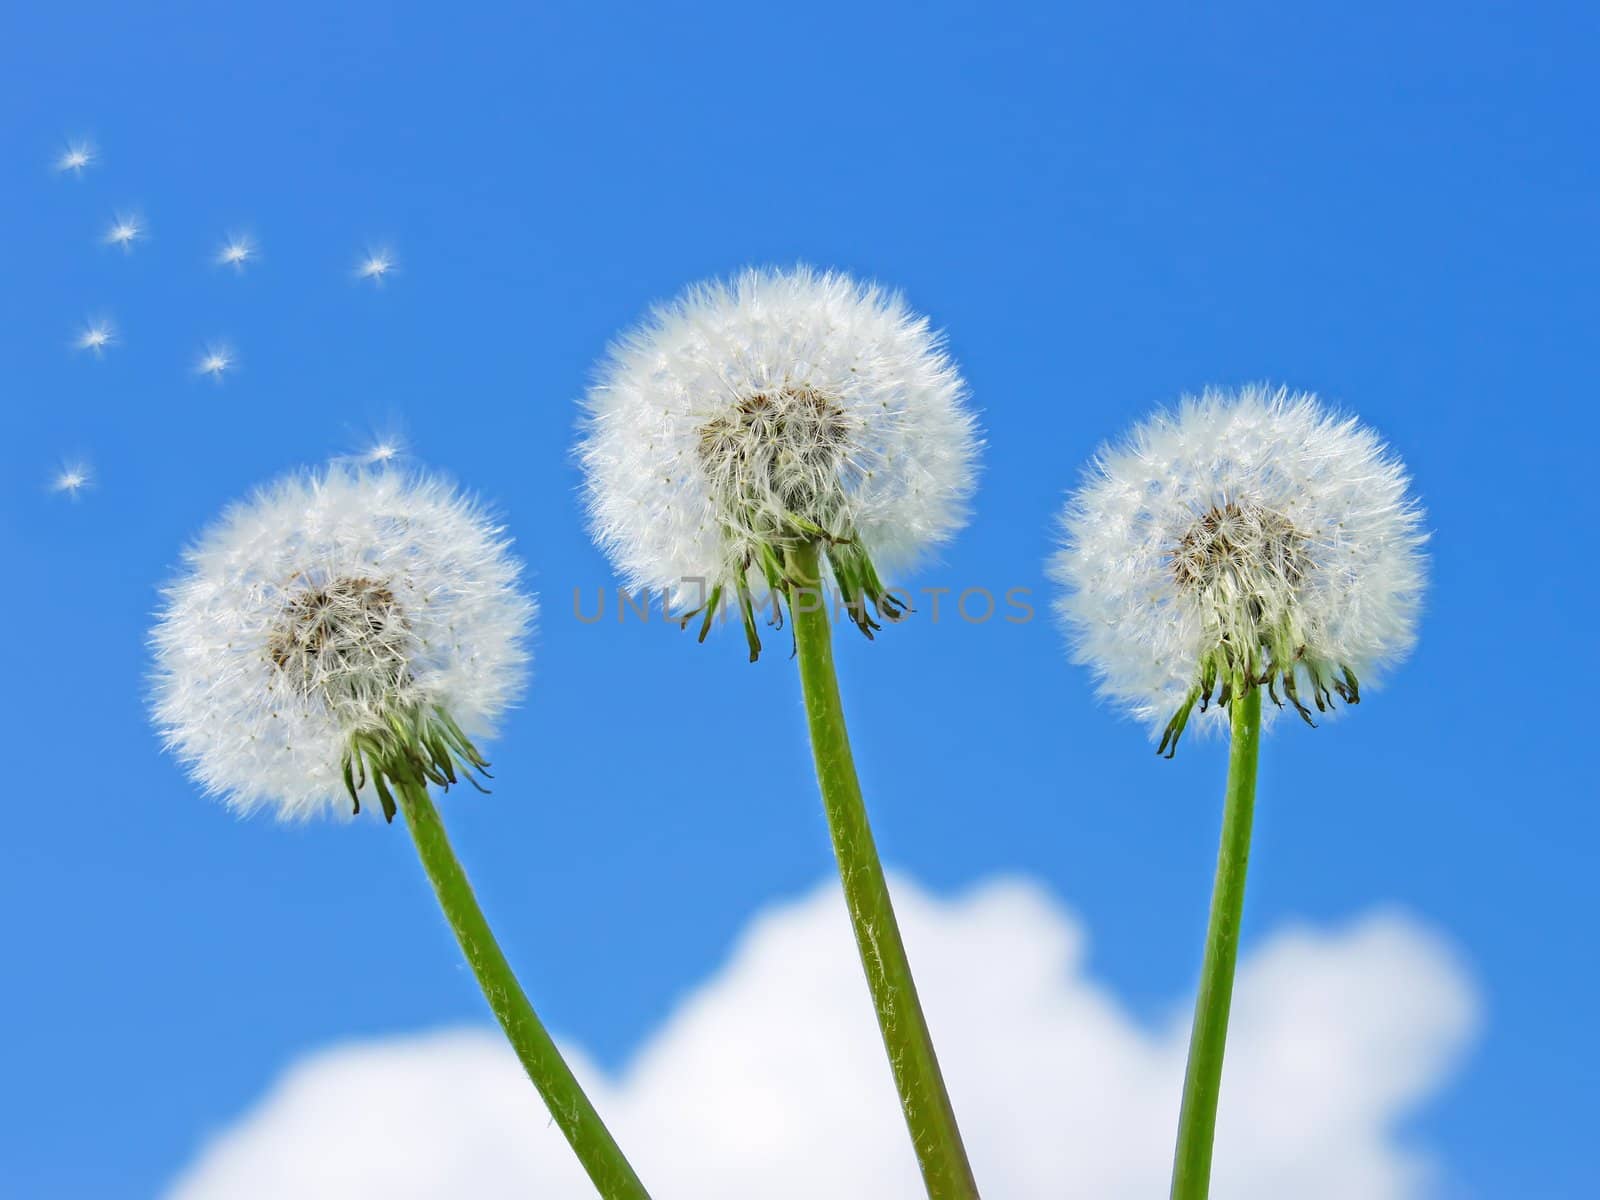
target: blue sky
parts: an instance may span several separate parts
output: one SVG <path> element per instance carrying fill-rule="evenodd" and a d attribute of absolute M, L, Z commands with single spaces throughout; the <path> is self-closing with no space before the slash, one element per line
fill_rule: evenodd
<path fill-rule="evenodd" d="M 1283 725 L 1266 746 L 1246 935 L 1398 905 L 1455 943 L 1482 990 L 1487 1025 L 1463 1069 L 1408 1130 L 1445 1161 L 1452 1196 L 1578 1196 L 1593 1177 L 1578 1132 L 1594 1115 L 1596 819 L 1583 724 L 1592 635 L 1578 610 L 1593 583 L 1596 13 L 1589 6 L 1361 5 L 1290 17 L 1269 4 L 1072 12 L 1061 6 L 589 6 L 458 10 L 281 5 L 266 13 L 31 5 L 8 14 L 0 41 L 0 441 L 11 777 L 0 891 L 6 922 L 0 1193 L 21 1196 L 148 1196 L 300 1052 L 345 1038 L 482 1019 L 482 1001 L 457 959 L 399 827 L 243 823 L 201 798 L 151 736 L 143 700 L 149 615 L 185 541 L 251 485 L 402 429 L 417 461 L 449 471 L 503 512 L 544 602 L 533 691 L 495 746 L 496 792 L 448 803 L 457 844 L 546 1018 L 614 1066 L 717 964 L 754 910 L 809 889 L 832 869 L 789 662 L 779 653 L 749 667 L 734 636 L 700 646 L 657 625 L 580 624 L 570 597 L 612 581 L 583 528 L 571 451 L 577 398 L 609 337 L 687 282 L 754 263 L 831 265 L 897 285 L 947 333 L 980 410 L 988 448 L 973 524 L 912 585 L 1033 589 L 1041 604 L 1055 511 L 1097 443 L 1187 389 L 1268 379 L 1315 390 L 1375 424 L 1410 464 L 1433 531 L 1434 578 L 1418 653 L 1354 715 L 1315 732 Z M 1084 917 L 1096 975 L 1151 1020 L 1185 999 L 1195 973 L 1215 845 L 1224 750 L 1213 742 L 1158 762 L 1138 728 L 1096 704 L 1048 619 L 1021 626 L 911 623 L 871 643 L 840 637 L 842 681 L 884 855 L 937 894 L 1004 872 L 1033 876 Z M 240 275 L 209 262 L 226 230 L 252 231 L 262 258 Z M 59 458 L 89 456 L 98 482 L 76 501 L 47 490 Z M 362 247 L 392 244 L 400 267 L 380 289 L 351 278 Z M 111 315 L 121 339 L 98 360 L 70 347 L 83 319 Z M 115 211 L 133 209 L 149 228 L 130 254 L 98 244 Z M 202 344 L 234 345 L 239 369 L 218 384 L 191 370 Z M 101 150 L 79 179 L 51 167 L 77 134 Z"/>

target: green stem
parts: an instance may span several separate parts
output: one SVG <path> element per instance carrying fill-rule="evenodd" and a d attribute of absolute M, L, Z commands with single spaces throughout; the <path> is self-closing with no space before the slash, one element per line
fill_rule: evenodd
<path fill-rule="evenodd" d="M 1231 742 L 1224 815 L 1211 910 L 1184 1085 L 1171 1189 L 1172 1200 L 1205 1200 L 1208 1194 L 1216 1119 L 1247 872 L 1257 773 L 1261 712 L 1260 687 L 1243 685 L 1230 702 Z"/>
<path fill-rule="evenodd" d="M 926 1024 L 894 913 L 884 872 L 875 847 L 851 753 L 833 661 L 831 636 L 815 543 L 788 550 L 784 568 L 797 590 L 790 596 L 794 637 L 817 775 L 855 936 L 907 1123 L 929 1197 L 933 1200 L 976 1200 L 978 1192 Z"/>
<path fill-rule="evenodd" d="M 646 1191 L 584 1092 L 529 1002 L 492 933 L 465 874 L 452 849 L 435 806 L 421 782 L 405 782 L 399 786 L 401 806 L 425 870 L 448 921 L 494 1013 L 526 1071 L 602 1197 L 608 1200 L 650 1200 Z"/>

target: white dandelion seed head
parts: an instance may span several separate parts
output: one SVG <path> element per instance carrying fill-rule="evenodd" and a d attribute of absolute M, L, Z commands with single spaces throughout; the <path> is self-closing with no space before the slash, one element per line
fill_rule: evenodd
<path fill-rule="evenodd" d="M 93 164 L 96 158 L 96 150 L 92 143 L 86 140 L 79 140 L 68 143 L 55 162 L 55 169 L 59 172 L 80 175 L 85 168 Z"/>
<path fill-rule="evenodd" d="M 138 216 L 118 213 L 104 236 L 104 244 L 119 246 L 125 250 L 129 250 L 135 241 L 142 240 L 145 236 L 145 230 L 142 220 Z"/>
<path fill-rule="evenodd" d="M 374 248 L 366 251 L 356 269 L 357 278 L 380 283 L 391 273 L 397 269 L 397 262 L 392 251 L 387 248 Z"/>
<path fill-rule="evenodd" d="M 1371 429 L 1326 410 L 1313 395 L 1251 386 L 1236 393 L 1209 390 L 1139 424 L 1122 444 L 1104 448 L 1062 516 L 1063 544 L 1050 563 L 1050 575 L 1067 589 L 1058 603 L 1078 660 L 1096 672 L 1103 695 L 1176 742 L 1168 720 L 1233 677 L 1266 686 L 1274 699 L 1305 710 L 1331 708 L 1333 691 L 1351 703 L 1380 668 L 1403 657 L 1413 643 L 1426 574 L 1422 512 L 1411 498 L 1406 470 Z M 1208 703 L 1194 716 L 1202 729 L 1225 727 L 1225 709 Z"/>
<path fill-rule="evenodd" d="M 612 346 L 586 399 L 581 448 L 592 531 L 632 586 L 666 589 L 683 600 L 704 599 L 703 587 L 746 581 L 753 590 L 763 586 L 751 563 L 761 545 L 779 546 L 808 526 L 855 540 L 884 572 L 907 568 L 921 552 L 948 539 L 965 522 L 979 443 L 964 384 L 927 319 L 910 311 L 900 296 L 835 272 L 748 270 L 730 280 L 702 283 L 652 312 L 642 325 Z"/>
<path fill-rule="evenodd" d="M 229 234 L 216 254 L 215 259 L 218 266 L 230 266 L 240 271 L 249 263 L 255 261 L 258 253 L 253 239 L 246 235 L 233 235 Z"/>
<path fill-rule="evenodd" d="M 236 360 L 232 349 L 225 345 L 208 345 L 203 349 L 196 362 L 195 370 L 197 374 L 208 375 L 219 382 L 223 375 L 234 368 Z"/>
<path fill-rule="evenodd" d="M 154 631 L 154 718 L 165 739 L 206 789 L 242 812 L 272 804 L 284 819 L 350 810 L 343 769 L 354 735 L 382 733 L 395 714 L 442 711 L 470 738 L 485 734 L 522 689 L 528 657 L 525 640 L 536 606 L 519 588 L 519 570 L 503 532 L 474 501 L 435 477 L 334 467 L 282 479 L 229 510 L 186 554 L 183 573 L 165 589 L 163 607 Z"/>
<path fill-rule="evenodd" d="M 116 342 L 116 334 L 113 324 L 107 319 L 96 319 L 86 323 L 73 343 L 77 349 L 93 353 L 97 356 L 101 355 L 106 347 Z"/>
<path fill-rule="evenodd" d="M 65 493 L 75 500 L 81 492 L 93 484 L 93 470 L 86 461 L 79 459 L 63 462 L 51 481 L 51 491 Z"/>

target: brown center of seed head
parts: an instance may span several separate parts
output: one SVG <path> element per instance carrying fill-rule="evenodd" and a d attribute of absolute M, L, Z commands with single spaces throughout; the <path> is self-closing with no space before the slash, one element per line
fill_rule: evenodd
<path fill-rule="evenodd" d="M 408 681 L 407 654 L 411 629 L 390 587 L 381 581 L 363 577 L 342 577 L 324 585 L 307 587 L 297 592 L 285 604 L 281 621 L 268 639 L 268 656 L 297 692 L 307 696 L 321 695 L 340 715 L 369 716 Z"/>
<path fill-rule="evenodd" d="M 1184 533 L 1172 555 L 1172 570 L 1178 585 L 1186 591 L 1251 602 L 1259 619 L 1261 606 L 1274 607 L 1269 601 L 1283 599 L 1303 580 L 1311 566 L 1304 536 L 1287 517 L 1257 504 L 1229 501 L 1211 507 Z"/>
<path fill-rule="evenodd" d="M 774 518 L 788 512 L 822 524 L 827 516 L 825 500 L 836 489 L 848 442 L 849 426 L 843 409 L 835 399 L 806 384 L 788 384 L 751 394 L 700 428 L 698 449 L 701 463 L 718 494 L 737 509 L 764 512 L 775 507 Z"/>

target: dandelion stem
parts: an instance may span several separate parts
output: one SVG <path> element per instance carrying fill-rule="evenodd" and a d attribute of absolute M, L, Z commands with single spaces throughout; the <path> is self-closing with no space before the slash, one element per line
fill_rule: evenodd
<path fill-rule="evenodd" d="M 1208 1196 L 1214 1136 L 1248 862 L 1257 772 L 1262 699 L 1259 686 L 1243 686 L 1231 699 L 1231 743 L 1223 822 L 1215 882 L 1183 1091 L 1171 1190 L 1172 1200 L 1204 1200 Z"/>
<path fill-rule="evenodd" d="M 435 806 L 421 782 L 405 781 L 399 787 L 402 808 L 426 872 L 447 919 L 498 1021 L 557 1125 L 561 1128 L 600 1195 L 608 1200 L 649 1200 L 648 1194 L 590 1102 L 531 1005 L 493 935 L 464 872 L 451 847 Z"/>
<path fill-rule="evenodd" d="M 933 1200 L 976 1200 L 978 1192 L 920 1004 L 868 820 L 851 753 L 833 661 L 831 635 L 820 579 L 818 548 L 814 543 L 787 550 L 785 568 L 792 585 L 791 606 L 795 643 L 817 775 L 855 936 L 907 1123 L 929 1197 Z"/>

